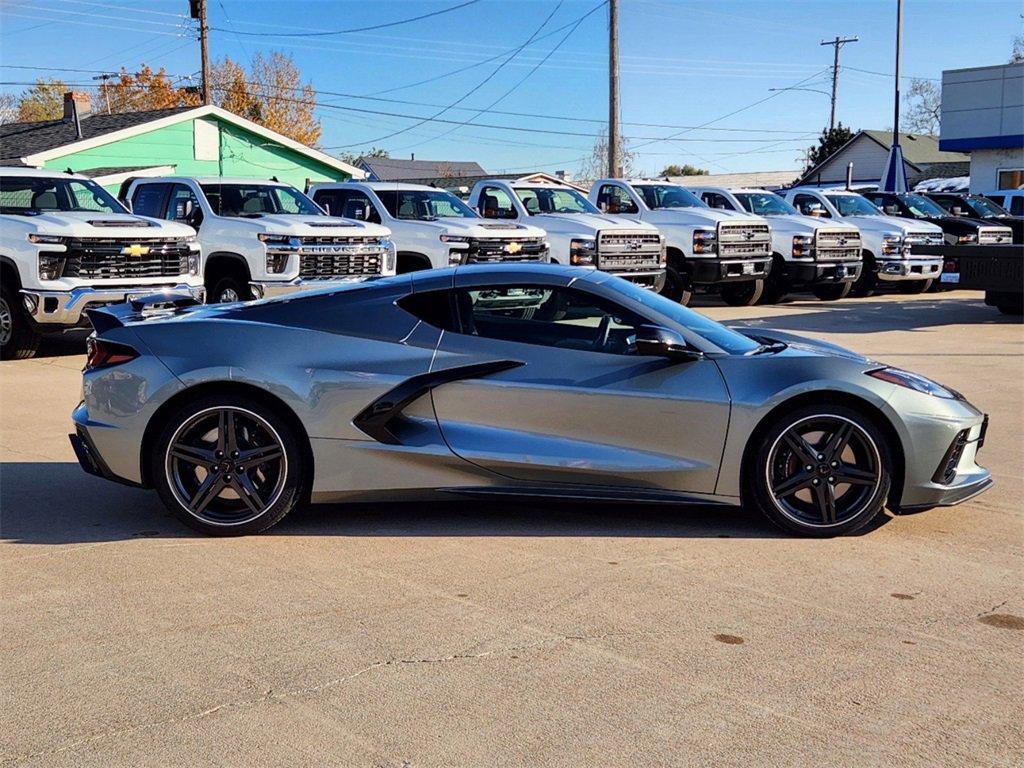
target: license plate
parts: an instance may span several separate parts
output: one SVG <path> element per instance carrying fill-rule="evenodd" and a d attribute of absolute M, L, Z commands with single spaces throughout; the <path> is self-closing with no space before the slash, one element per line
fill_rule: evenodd
<path fill-rule="evenodd" d="M 959 283 L 960 279 L 960 272 L 943 272 L 940 277 L 940 283 Z"/>
<path fill-rule="evenodd" d="M 742 274 L 754 274 L 755 270 L 755 263 L 744 263 L 742 266 Z"/>

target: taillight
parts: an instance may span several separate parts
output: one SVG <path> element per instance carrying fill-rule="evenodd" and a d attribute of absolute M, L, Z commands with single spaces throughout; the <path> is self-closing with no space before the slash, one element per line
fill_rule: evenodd
<path fill-rule="evenodd" d="M 89 338 L 87 342 L 87 357 L 85 369 L 90 370 L 122 364 L 130 361 L 138 357 L 139 353 L 129 346 L 96 338 Z"/>

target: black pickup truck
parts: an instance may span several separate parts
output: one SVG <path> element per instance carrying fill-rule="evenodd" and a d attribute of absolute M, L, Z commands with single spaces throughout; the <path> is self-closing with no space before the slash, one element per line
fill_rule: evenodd
<path fill-rule="evenodd" d="M 935 254 L 944 258 L 944 267 L 940 277 L 940 284 L 947 288 L 985 291 L 985 304 L 996 307 L 1004 315 L 1024 315 L 1024 246 L 1006 245 L 972 246 L 952 245 L 939 246 L 934 249 Z"/>
<path fill-rule="evenodd" d="M 861 193 L 887 215 L 927 221 L 943 228 L 946 244 L 967 245 L 995 245 L 1012 243 L 1012 230 L 1003 224 L 996 224 L 973 218 L 952 215 L 934 202 L 921 194 L 911 193 L 896 193 L 876 191 L 868 191 Z"/>
<path fill-rule="evenodd" d="M 1024 217 L 1013 215 L 991 200 L 981 195 L 943 192 L 939 193 L 925 193 L 925 196 L 940 206 L 952 216 L 965 217 L 983 221 L 998 226 L 1005 226 L 1011 228 L 1013 239 L 1013 243 L 1018 245 L 1024 243 Z"/>

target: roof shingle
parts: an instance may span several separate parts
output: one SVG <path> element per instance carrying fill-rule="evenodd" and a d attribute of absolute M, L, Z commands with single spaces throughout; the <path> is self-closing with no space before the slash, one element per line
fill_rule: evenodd
<path fill-rule="evenodd" d="M 361 167 L 377 180 L 390 181 L 471 177 L 475 176 L 484 177 L 488 174 L 477 162 L 467 161 L 406 160 L 402 159 L 369 157 L 360 157 L 356 162 L 357 166 Z"/>

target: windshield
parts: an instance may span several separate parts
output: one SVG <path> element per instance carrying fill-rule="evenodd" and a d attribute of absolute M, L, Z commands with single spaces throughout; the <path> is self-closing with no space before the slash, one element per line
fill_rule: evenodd
<path fill-rule="evenodd" d="M 652 210 L 672 208 L 707 207 L 703 202 L 687 189 L 676 185 L 637 184 L 633 187 L 642 195 L 647 206 Z"/>
<path fill-rule="evenodd" d="M 918 195 L 909 194 L 901 197 L 903 202 L 916 217 L 943 217 L 947 215 L 937 204 L 925 197 Z"/>
<path fill-rule="evenodd" d="M 477 214 L 468 206 L 453 194 L 443 190 L 375 190 L 376 194 L 392 217 L 398 219 L 428 221 L 440 218 L 477 218 Z"/>
<path fill-rule="evenodd" d="M 760 346 L 757 342 L 667 298 L 627 280 L 616 277 L 613 282 L 606 283 L 636 302 L 668 318 L 679 325 L 695 333 L 730 354 L 741 355 L 756 351 Z"/>
<path fill-rule="evenodd" d="M 798 215 L 799 213 L 794 207 L 777 194 L 764 192 L 766 193 L 733 193 L 747 212 L 762 216 L 773 215 Z"/>
<path fill-rule="evenodd" d="M 841 217 L 852 216 L 874 216 L 883 215 L 880 210 L 867 200 L 859 195 L 851 194 L 845 195 L 826 195 L 826 197 L 837 209 Z"/>
<path fill-rule="evenodd" d="M 214 183 L 200 185 L 214 213 L 221 216 L 230 217 L 254 218 L 269 214 L 324 215 L 321 209 L 311 200 L 296 189 L 278 185 L 233 183 L 229 184 Z"/>
<path fill-rule="evenodd" d="M 515 192 L 530 215 L 549 213 L 565 214 L 582 213 L 601 213 L 598 209 L 584 197 L 574 190 L 565 188 L 540 188 L 515 188 Z"/>
<path fill-rule="evenodd" d="M 9 176 L 0 178 L 0 212 L 7 214 L 27 214 L 54 211 L 68 212 L 72 211 L 83 212 L 127 213 L 126 209 L 109 193 L 93 181 L 58 177 L 51 178 Z"/>
<path fill-rule="evenodd" d="M 1010 213 L 1004 208 L 985 197 L 978 195 L 971 195 L 966 198 L 965 204 L 949 201 L 949 210 L 958 205 L 966 210 L 964 215 L 972 212 L 981 217 L 1009 217 Z"/>

